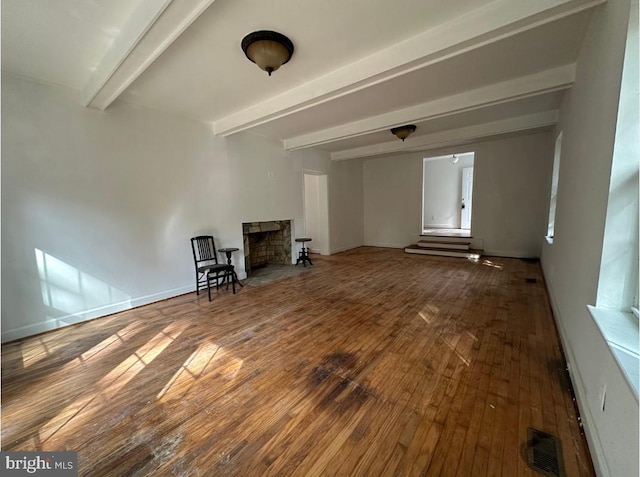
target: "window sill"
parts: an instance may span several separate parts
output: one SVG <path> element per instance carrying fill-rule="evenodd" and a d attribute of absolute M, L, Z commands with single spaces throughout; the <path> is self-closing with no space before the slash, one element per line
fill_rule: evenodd
<path fill-rule="evenodd" d="M 604 337 L 607 342 L 612 353 L 637 398 L 638 398 L 640 361 L 639 342 L 639 327 L 638 320 L 633 313 L 595 307 L 591 306 L 587 306 L 589 311 Z"/>

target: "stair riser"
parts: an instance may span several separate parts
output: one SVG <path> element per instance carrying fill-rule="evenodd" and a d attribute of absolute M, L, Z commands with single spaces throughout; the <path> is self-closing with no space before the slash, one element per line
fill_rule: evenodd
<path fill-rule="evenodd" d="M 448 251 L 434 250 L 430 250 L 426 248 L 420 249 L 415 249 L 405 248 L 406 253 L 427 255 L 438 256 L 458 257 L 463 258 L 479 258 L 480 254 L 476 252 L 454 251 L 455 250 Z"/>
<path fill-rule="evenodd" d="M 442 242 L 441 243 L 435 242 L 418 242 L 417 245 L 423 248 L 443 248 L 455 250 L 470 250 L 469 244 L 457 244 Z"/>
<path fill-rule="evenodd" d="M 472 237 L 453 237 L 441 236 L 423 235 L 419 235 L 418 240 L 430 241 L 444 243 L 455 243 L 459 244 L 462 243 L 466 243 L 472 240 Z"/>

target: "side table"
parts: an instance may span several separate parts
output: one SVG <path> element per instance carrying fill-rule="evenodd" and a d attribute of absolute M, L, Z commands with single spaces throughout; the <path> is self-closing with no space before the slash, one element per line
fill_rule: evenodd
<path fill-rule="evenodd" d="M 218 250 L 218 251 L 225 254 L 227 259 L 227 264 L 232 266 L 233 270 L 232 273 L 232 277 L 233 283 L 236 283 L 243 287 L 243 285 L 239 280 L 235 271 L 235 269 L 232 264 L 232 253 L 240 250 L 238 249 L 240 248 L 222 248 Z M 228 287 L 228 283 L 227 281 L 227 285 Z"/>

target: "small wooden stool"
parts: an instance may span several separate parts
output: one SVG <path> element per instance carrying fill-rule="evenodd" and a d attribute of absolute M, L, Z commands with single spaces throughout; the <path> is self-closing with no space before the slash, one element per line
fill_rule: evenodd
<path fill-rule="evenodd" d="M 300 252 L 299 251 L 299 256 L 296 263 L 296 267 L 301 261 L 306 268 L 306 262 L 308 261 L 310 265 L 314 265 L 313 264 L 309 257 L 308 252 L 308 248 L 304 246 L 306 242 L 309 242 L 313 239 L 309 238 L 296 238 L 295 241 L 296 242 L 302 243 L 302 248 Z"/>

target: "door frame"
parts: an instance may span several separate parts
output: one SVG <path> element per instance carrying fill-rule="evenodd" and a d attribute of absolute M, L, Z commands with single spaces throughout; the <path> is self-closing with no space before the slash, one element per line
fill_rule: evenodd
<path fill-rule="evenodd" d="M 318 226 L 322 229 L 322 233 L 324 241 L 320 239 L 320 247 L 313 247 L 313 240 L 310 244 L 310 250 L 321 255 L 330 255 L 330 238 L 329 201 L 328 186 L 329 178 L 327 173 L 315 170 L 307 169 L 302 169 L 302 176 L 303 198 L 303 211 L 304 234 L 308 234 L 307 213 L 306 185 L 305 176 L 317 176 L 321 178 L 319 182 L 320 194 L 318 205 L 320 209 L 321 220 Z"/>
<path fill-rule="evenodd" d="M 461 190 L 461 211 L 460 228 L 463 230 L 470 230 L 472 223 L 473 188 L 474 176 L 474 166 L 469 167 L 462 168 L 461 181 L 462 179 Z"/>

